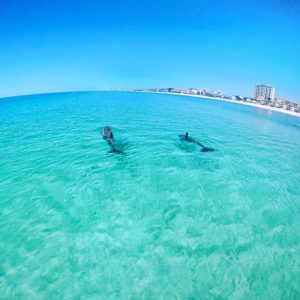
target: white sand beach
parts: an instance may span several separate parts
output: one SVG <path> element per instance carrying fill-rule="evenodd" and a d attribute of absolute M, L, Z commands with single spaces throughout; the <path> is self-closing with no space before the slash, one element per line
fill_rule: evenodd
<path fill-rule="evenodd" d="M 228 102 L 243 105 L 251 106 L 257 108 L 262 109 L 279 112 L 280 113 L 291 115 L 296 117 L 300 117 L 300 113 L 299 113 L 281 108 L 271 107 L 270 106 L 253 103 L 245 102 L 244 101 L 232 100 L 223 98 L 215 97 L 211 97 L 200 95 L 176 93 L 158 92 L 144 91 L 148 93 L 168 94 L 180 96 L 186 96 L 198 98 L 202 98 L 219 101 Z"/>

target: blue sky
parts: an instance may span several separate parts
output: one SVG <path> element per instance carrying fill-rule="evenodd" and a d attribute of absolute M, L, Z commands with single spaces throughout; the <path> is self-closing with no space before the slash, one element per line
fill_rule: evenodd
<path fill-rule="evenodd" d="M 259 83 L 271 84 L 275 87 L 277 96 L 291 99 L 300 102 L 300 0 L 267 1 L 247 0 L 223 1 L 181 0 L 123 1 L 109 0 L 105 1 L 77 0 L 52 1 L 16 0 L 0 0 L 0 97 L 24 94 L 61 91 L 110 89 L 117 88 L 166 87 L 204 87 L 215 90 L 220 89 L 227 93 L 240 94 L 251 97 L 254 84 Z"/>

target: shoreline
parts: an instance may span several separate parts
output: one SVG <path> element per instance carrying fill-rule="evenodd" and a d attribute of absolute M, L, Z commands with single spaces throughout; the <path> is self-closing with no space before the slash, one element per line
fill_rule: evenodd
<path fill-rule="evenodd" d="M 4 97 L 0 97 L 0 101 L 2 100 L 6 100 L 10 98 L 14 98 L 30 96 L 35 96 L 49 94 L 49 95 L 53 94 L 68 93 L 75 93 L 98 92 L 126 92 L 145 93 L 164 94 L 169 95 L 182 96 L 186 96 L 190 97 L 207 99 L 211 100 L 218 101 L 233 103 L 241 105 L 246 105 L 255 108 L 272 111 L 300 118 L 300 113 L 299 113 L 292 111 L 260 104 L 241 101 L 229 99 L 218 97 L 211 97 L 202 95 L 198 95 L 178 93 L 147 91 L 123 90 L 92 90 L 90 91 L 76 91 L 54 92 L 50 92 L 31 94 L 19 95 Z"/>
<path fill-rule="evenodd" d="M 270 106 L 253 103 L 251 103 L 240 101 L 222 98 L 216 97 L 212 97 L 200 95 L 187 94 L 177 93 L 160 92 L 142 91 L 131 91 L 133 92 L 152 93 L 161 94 L 174 95 L 181 96 L 185 96 L 197 98 L 201 98 L 218 101 L 233 103 L 237 104 L 250 106 L 256 108 L 273 111 L 293 116 L 300 118 L 300 113 L 296 113 L 296 112 L 283 109 L 274 107 L 270 107 Z"/>

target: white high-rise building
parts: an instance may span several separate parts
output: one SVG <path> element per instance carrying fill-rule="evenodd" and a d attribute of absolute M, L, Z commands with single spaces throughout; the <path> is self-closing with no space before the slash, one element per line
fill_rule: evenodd
<path fill-rule="evenodd" d="M 275 93 L 275 88 L 269 85 L 255 85 L 254 94 L 254 99 L 258 100 L 262 100 L 263 101 L 268 100 L 273 102 L 274 101 Z"/>

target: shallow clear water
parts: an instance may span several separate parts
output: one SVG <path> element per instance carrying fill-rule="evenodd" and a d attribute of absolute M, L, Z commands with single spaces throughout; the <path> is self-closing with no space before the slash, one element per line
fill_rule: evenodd
<path fill-rule="evenodd" d="M 290 116 L 240 105 L 196 98 L 144 93 L 94 92 L 90 93 L 70 93 L 26 96 L 0 100 L 0 299 L 280 299 L 300 299 L 300 119 Z M 118 148 L 124 150 L 125 155 L 112 155 L 106 142 L 101 137 L 100 132 L 103 125 L 110 125 L 113 129 Z M 178 136 L 186 131 L 205 146 L 215 148 L 215 152 L 200 152 L 200 146 L 180 141 Z"/>

